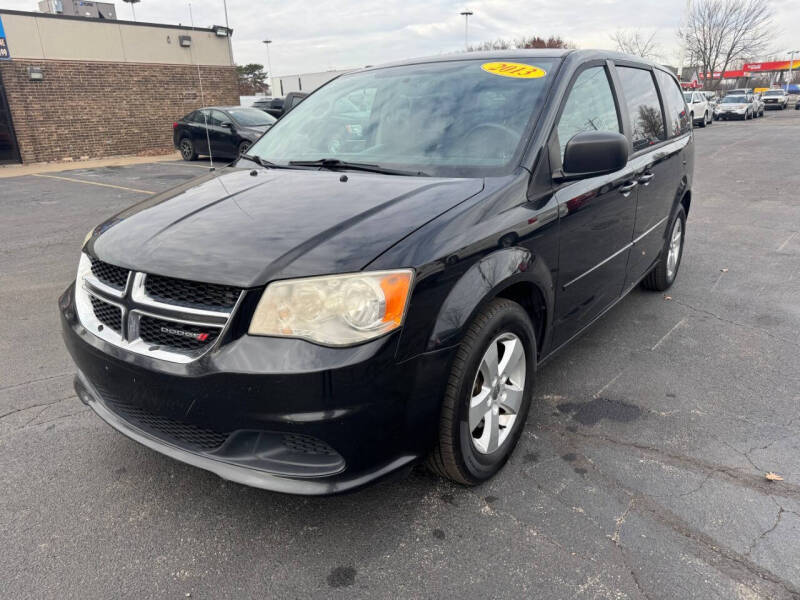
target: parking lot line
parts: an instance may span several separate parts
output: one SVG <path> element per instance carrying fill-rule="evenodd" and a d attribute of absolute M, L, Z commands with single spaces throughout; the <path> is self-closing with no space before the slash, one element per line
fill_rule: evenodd
<path fill-rule="evenodd" d="M 173 166 L 186 167 L 194 168 L 199 169 L 210 170 L 210 164 L 189 164 L 185 162 L 171 161 L 156 161 L 157 164 L 161 164 Z"/>
<path fill-rule="evenodd" d="M 33 174 L 30 176 L 37 177 L 48 178 L 72 182 L 98 186 L 111 188 L 140 193 L 151 195 L 157 192 L 132 188 L 110 184 L 89 181 L 66 177 L 42 174 Z"/>

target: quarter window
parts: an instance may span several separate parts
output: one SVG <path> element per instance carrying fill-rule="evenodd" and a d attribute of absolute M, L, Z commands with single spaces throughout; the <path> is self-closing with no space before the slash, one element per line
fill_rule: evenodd
<path fill-rule="evenodd" d="M 632 134 L 632 143 L 634 152 L 644 149 L 666 138 L 662 112 L 660 103 L 651 72 L 643 69 L 627 67 L 617 67 L 629 114 Z"/>
<path fill-rule="evenodd" d="M 667 116 L 668 137 L 675 137 L 688 132 L 690 128 L 689 119 L 683 94 L 674 78 L 662 71 L 656 69 L 656 75 L 665 105 L 665 112 Z"/>
<path fill-rule="evenodd" d="M 600 66 L 588 68 L 580 73 L 575 81 L 564 106 L 557 130 L 562 162 L 566 145 L 572 137 L 579 133 L 590 131 L 604 131 L 621 132 L 620 126 L 614 98 L 609 80 L 604 68 Z"/>

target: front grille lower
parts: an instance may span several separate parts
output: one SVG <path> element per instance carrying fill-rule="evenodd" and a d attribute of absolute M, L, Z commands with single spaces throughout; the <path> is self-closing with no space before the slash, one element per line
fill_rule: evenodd
<path fill-rule="evenodd" d="M 91 258 L 91 271 L 95 278 L 114 289 L 121 290 L 125 289 L 130 271 L 121 267 L 109 264 L 94 258 Z"/>
<path fill-rule="evenodd" d="M 133 425 L 159 438 L 184 448 L 202 451 L 210 451 L 219 447 L 227 440 L 229 433 L 217 431 L 190 424 L 165 416 L 155 414 L 141 407 L 124 402 L 103 390 L 103 398 L 106 404 L 120 416 Z"/>
<path fill-rule="evenodd" d="M 147 275 L 145 279 L 145 290 L 148 296 L 157 301 L 192 308 L 229 312 L 235 305 L 241 293 L 242 289 L 229 286 L 190 281 L 156 275 Z"/>
<path fill-rule="evenodd" d="M 103 301 L 94 296 L 90 296 L 91 305 L 96 319 L 103 325 L 108 327 L 118 333 L 121 333 L 122 327 L 122 312 L 120 308 L 116 306 Z"/>
<path fill-rule="evenodd" d="M 158 346 L 185 351 L 195 351 L 204 349 L 212 345 L 218 336 L 220 330 L 209 326 L 200 326 L 157 318 L 146 315 L 142 315 L 139 322 L 139 336 L 146 343 Z"/>
<path fill-rule="evenodd" d="M 328 444 L 316 438 L 300 434 L 289 433 L 283 435 L 283 445 L 290 450 L 300 454 L 333 456 L 337 454 Z"/>

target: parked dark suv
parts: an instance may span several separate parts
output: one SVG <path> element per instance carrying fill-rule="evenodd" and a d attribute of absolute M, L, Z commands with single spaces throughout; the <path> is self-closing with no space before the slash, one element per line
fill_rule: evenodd
<path fill-rule="evenodd" d="M 504 464 L 523 430 L 538 367 L 640 283 L 654 291 L 670 287 L 680 267 L 693 173 L 693 137 L 682 92 L 673 75 L 654 64 L 623 55 L 592 51 L 516 51 L 441 57 L 372 68 L 341 76 L 320 88 L 276 124 L 238 162 L 131 207 L 91 231 L 83 246 L 76 280 L 59 299 L 65 339 L 78 368 L 76 392 L 104 420 L 129 437 L 164 454 L 244 484 L 285 492 L 319 494 L 352 489 L 422 459 L 437 473 L 466 485 L 492 477 Z"/>

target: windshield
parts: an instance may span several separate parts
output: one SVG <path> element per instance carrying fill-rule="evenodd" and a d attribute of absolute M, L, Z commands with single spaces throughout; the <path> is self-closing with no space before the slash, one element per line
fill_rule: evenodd
<path fill-rule="evenodd" d="M 231 116 L 239 125 L 248 127 L 271 125 L 277 120 L 267 113 L 256 108 L 234 108 L 227 111 Z"/>
<path fill-rule="evenodd" d="M 773 91 L 768 91 L 764 92 L 764 96 L 782 96 L 784 92 L 781 90 L 775 90 Z"/>
<path fill-rule="evenodd" d="M 341 76 L 314 92 L 269 130 L 248 152 L 274 164 L 285 165 L 292 161 L 309 161 L 327 159 L 370 164 L 400 171 L 421 172 L 438 176 L 485 176 L 507 172 L 521 149 L 533 119 L 541 109 L 557 60 L 550 58 L 527 58 L 514 63 L 491 62 L 486 60 L 463 60 L 383 68 Z"/>
<path fill-rule="evenodd" d="M 692 97 L 693 97 L 692 93 L 684 93 L 685 102 L 688 103 L 692 103 Z"/>
<path fill-rule="evenodd" d="M 743 104 L 747 103 L 745 96 L 726 96 L 722 101 L 723 103 L 734 104 Z"/>

